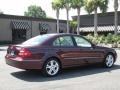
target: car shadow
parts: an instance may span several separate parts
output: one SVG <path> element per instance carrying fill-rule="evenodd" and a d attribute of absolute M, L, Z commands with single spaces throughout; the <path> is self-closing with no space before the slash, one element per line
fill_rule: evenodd
<path fill-rule="evenodd" d="M 71 68 L 63 70 L 61 71 L 63 72 L 58 75 L 54 77 L 46 77 L 42 76 L 41 72 L 37 71 L 24 71 L 14 72 L 10 74 L 16 78 L 29 82 L 44 82 L 49 81 L 60 80 L 72 78 L 87 76 L 97 74 L 106 72 L 110 73 L 115 70 L 120 69 L 120 65 L 115 65 L 111 68 L 103 68 L 100 66 L 91 66 L 83 67 Z"/>

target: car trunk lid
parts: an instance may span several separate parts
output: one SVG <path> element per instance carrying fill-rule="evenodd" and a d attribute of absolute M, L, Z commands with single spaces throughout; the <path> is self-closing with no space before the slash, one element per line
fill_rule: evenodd
<path fill-rule="evenodd" d="M 8 55 L 13 58 L 18 57 L 25 58 L 30 57 L 31 53 L 30 52 L 27 48 L 20 45 L 10 45 L 7 50 L 7 55 Z"/>

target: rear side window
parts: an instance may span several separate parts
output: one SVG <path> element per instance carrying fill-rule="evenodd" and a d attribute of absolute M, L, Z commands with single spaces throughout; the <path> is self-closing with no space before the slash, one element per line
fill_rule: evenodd
<path fill-rule="evenodd" d="M 45 41 L 51 36 L 49 35 L 40 35 L 35 37 L 34 37 L 22 43 L 24 45 L 37 45 L 41 44 Z"/>
<path fill-rule="evenodd" d="M 58 38 L 53 42 L 53 46 L 68 46 L 66 47 L 74 46 L 72 39 L 70 36 L 63 36 Z"/>

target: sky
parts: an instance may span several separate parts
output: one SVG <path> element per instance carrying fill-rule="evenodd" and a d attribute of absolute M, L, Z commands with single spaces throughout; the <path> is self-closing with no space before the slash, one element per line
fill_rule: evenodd
<path fill-rule="evenodd" d="M 42 9 L 46 12 L 47 16 L 52 18 L 56 18 L 56 13 L 52 8 L 51 4 L 52 0 L 0 0 L 0 9 L 3 13 L 4 11 L 4 14 L 17 15 L 21 15 L 19 16 L 24 15 L 24 11 L 27 11 L 28 6 L 33 5 L 41 6 Z M 62 10 L 60 10 L 60 19 L 62 19 L 66 20 L 66 10 L 64 9 Z M 109 6 L 108 4 L 109 9 L 108 7 L 108 12 L 113 11 L 114 11 L 113 4 L 113 0 L 109 0 Z M 70 20 L 72 15 L 73 16 L 77 15 L 77 14 L 76 10 L 72 9 L 70 11 Z M 88 14 L 87 13 L 83 8 L 81 11 L 82 16 L 84 14 Z M 120 8 L 118 9 L 119 11 L 120 9 Z"/>

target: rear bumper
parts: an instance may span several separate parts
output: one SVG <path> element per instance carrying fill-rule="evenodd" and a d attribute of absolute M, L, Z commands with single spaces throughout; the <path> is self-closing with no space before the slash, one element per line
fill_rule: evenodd
<path fill-rule="evenodd" d="M 6 64 L 7 64 L 14 67 L 21 69 L 42 69 L 42 66 L 43 64 L 41 60 L 20 60 L 16 58 L 17 59 L 10 58 L 6 58 Z"/>

